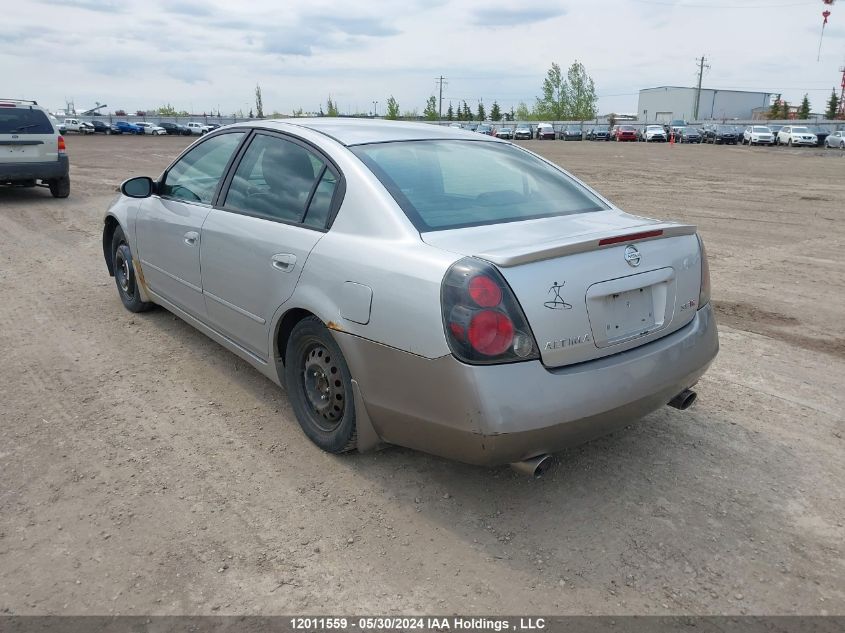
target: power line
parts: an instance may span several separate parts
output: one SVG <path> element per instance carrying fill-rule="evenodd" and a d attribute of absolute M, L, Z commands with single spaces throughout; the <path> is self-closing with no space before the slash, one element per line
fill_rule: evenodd
<path fill-rule="evenodd" d="M 705 67 L 709 70 L 710 66 L 706 64 L 706 59 L 703 54 L 702 57 L 696 60 L 699 65 L 698 82 L 697 87 L 695 108 L 694 109 L 694 119 L 698 120 L 700 105 L 702 85 L 704 71 Z"/>

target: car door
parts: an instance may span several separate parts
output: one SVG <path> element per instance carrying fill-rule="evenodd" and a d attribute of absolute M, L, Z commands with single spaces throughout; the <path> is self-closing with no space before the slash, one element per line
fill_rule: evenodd
<path fill-rule="evenodd" d="M 167 170 L 157 186 L 157 194 L 142 201 L 136 219 L 137 248 L 145 281 L 153 292 L 195 317 L 203 318 L 206 312 L 201 283 L 200 268 L 200 251 L 201 229 L 228 166 L 246 133 L 242 130 L 209 137 L 188 150 Z"/>
<path fill-rule="evenodd" d="M 283 135 L 262 131 L 255 134 L 232 173 L 221 197 L 222 204 L 210 212 L 203 226 L 201 256 L 202 282 L 209 322 L 216 329 L 261 359 L 269 359 L 270 326 L 277 309 L 292 295 L 310 252 L 324 234 L 333 211 L 339 203 L 340 172 L 322 154 L 299 140 Z"/>

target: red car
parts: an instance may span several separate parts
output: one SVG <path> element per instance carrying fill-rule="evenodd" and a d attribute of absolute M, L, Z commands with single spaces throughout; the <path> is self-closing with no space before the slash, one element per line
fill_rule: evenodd
<path fill-rule="evenodd" d="M 611 135 L 611 139 L 618 142 L 627 141 L 637 141 L 638 139 L 637 131 L 635 127 L 627 125 L 618 125 L 613 128 Z"/>

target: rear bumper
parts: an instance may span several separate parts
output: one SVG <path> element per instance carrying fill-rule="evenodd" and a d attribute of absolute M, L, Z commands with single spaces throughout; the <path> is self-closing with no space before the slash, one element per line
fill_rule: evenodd
<path fill-rule="evenodd" d="M 712 307 L 708 304 L 683 329 L 649 344 L 610 357 L 556 369 L 547 369 L 539 361 L 492 366 L 468 366 L 449 356 L 431 360 L 335 331 L 335 336 L 360 387 L 366 412 L 381 440 L 472 464 L 492 465 L 513 462 L 577 445 L 618 429 L 666 404 L 673 396 L 695 384 L 717 354 L 719 343 Z"/>
<path fill-rule="evenodd" d="M 48 180 L 67 176 L 69 171 L 69 163 L 67 155 L 60 155 L 58 160 L 45 162 L 19 163 L 0 163 L 0 183 L 7 182 L 16 182 L 30 180 Z"/>

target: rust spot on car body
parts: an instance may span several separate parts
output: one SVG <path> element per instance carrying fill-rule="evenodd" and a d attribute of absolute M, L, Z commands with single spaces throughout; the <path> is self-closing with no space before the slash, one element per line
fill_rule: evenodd
<path fill-rule="evenodd" d="M 134 270 L 136 273 L 136 277 L 144 292 L 148 294 L 148 288 L 144 278 L 143 271 L 138 260 L 133 257 L 132 260 Z"/>
<path fill-rule="evenodd" d="M 329 321 L 326 325 L 328 329 L 337 331 L 342 332 L 344 331 L 338 324 L 332 321 Z"/>

